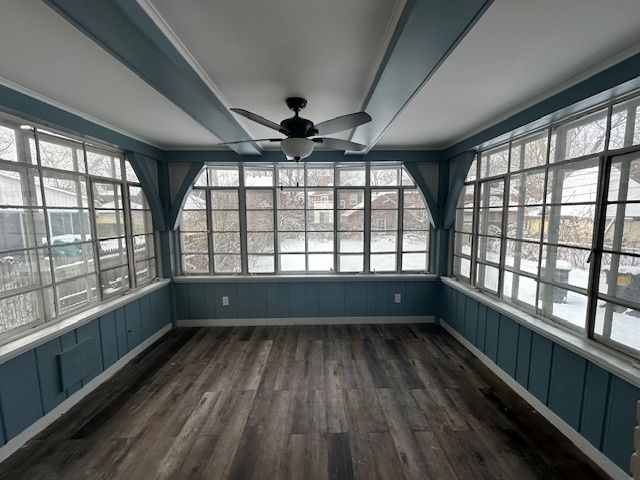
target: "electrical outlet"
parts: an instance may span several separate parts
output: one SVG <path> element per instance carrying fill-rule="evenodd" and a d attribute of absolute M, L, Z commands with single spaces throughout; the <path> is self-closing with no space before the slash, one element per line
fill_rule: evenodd
<path fill-rule="evenodd" d="M 400 293 L 396 293 L 395 295 L 394 293 L 394 303 L 397 304 L 401 303 L 401 295 Z"/>
<path fill-rule="evenodd" d="M 227 296 L 222 296 L 222 306 L 229 306 L 229 297 Z"/>

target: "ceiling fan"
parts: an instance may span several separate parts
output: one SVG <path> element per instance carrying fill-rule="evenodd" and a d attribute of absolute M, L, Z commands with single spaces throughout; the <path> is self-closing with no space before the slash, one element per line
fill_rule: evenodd
<path fill-rule="evenodd" d="M 307 105 L 307 100 L 299 97 L 291 97 L 286 99 L 287 106 L 294 111 L 294 116 L 286 119 L 278 124 L 256 114 L 243 109 L 231 108 L 232 111 L 262 125 L 284 134 L 287 138 L 273 138 L 253 140 L 246 140 L 223 143 L 219 145 L 227 145 L 253 141 L 259 141 L 280 142 L 282 151 L 288 158 L 298 161 L 309 156 L 313 151 L 315 144 L 320 144 L 330 149 L 349 151 L 362 151 L 368 147 L 365 145 L 340 139 L 323 137 L 323 135 L 332 134 L 359 126 L 373 120 L 366 112 L 358 112 L 341 116 L 316 124 L 307 119 L 300 117 L 299 112 Z"/>

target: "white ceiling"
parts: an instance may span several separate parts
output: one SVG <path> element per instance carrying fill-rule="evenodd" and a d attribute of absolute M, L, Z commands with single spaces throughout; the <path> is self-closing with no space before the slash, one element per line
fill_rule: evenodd
<path fill-rule="evenodd" d="M 360 110 L 406 0 L 218 0 L 214 2 L 203 0 L 148 0 L 220 91 L 229 106 L 248 109 L 277 123 L 293 114 L 283 102 L 287 96 L 302 96 L 308 99 L 308 105 L 301 115 L 317 123 L 341 115 Z M 274 131 L 238 117 L 254 138 L 274 137 Z"/>
<path fill-rule="evenodd" d="M 94 43 L 41 0 L 3 0 L 0 16 L 0 78 L 24 88 L 46 98 L 50 102 L 111 127 L 160 146 L 173 145 L 214 145 L 219 140 L 101 48 Z"/>
<path fill-rule="evenodd" d="M 378 142 L 377 147 L 391 148 L 396 147 L 446 147 L 475 133 L 520 110 L 527 104 L 551 95 L 584 78 L 583 74 L 595 68 L 600 70 L 623 59 L 616 56 L 626 51 L 628 55 L 640 51 L 640 2 L 636 0 L 496 0 L 434 75 L 395 120 Z"/>
<path fill-rule="evenodd" d="M 303 95 L 310 101 L 303 115 L 317 123 L 361 108 L 406 0 L 180 0 L 137 0 L 152 16 L 227 105 L 248 109 L 277 122 L 292 114 L 283 103 L 286 96 Z M 640 0 L 497 0 L 383 135 L 376 148 L 443 148 L 500 120 L 517 111 L 578 81 L 640 50 Z M 0 82 L 21 88 L 62 107 L 120 131 L 165 148 L 212 148 L 218 139 L 39 0 L 3 0 L 0 18 Z M 240 117 L 240 121 L 254 138 L 271 137 L 276 133 Z"/>

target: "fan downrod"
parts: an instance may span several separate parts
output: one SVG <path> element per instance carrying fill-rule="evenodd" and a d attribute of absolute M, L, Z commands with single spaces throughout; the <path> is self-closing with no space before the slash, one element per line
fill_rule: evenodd
<path fill-rule="evenodd" d="M 307 100 L 305 98 L 299 97 L 290 97 L 285 99 L 285 101 L 288 107 L 292 110 L 297 114 L 301 110 L 305 108 L 307 104 Z"/>

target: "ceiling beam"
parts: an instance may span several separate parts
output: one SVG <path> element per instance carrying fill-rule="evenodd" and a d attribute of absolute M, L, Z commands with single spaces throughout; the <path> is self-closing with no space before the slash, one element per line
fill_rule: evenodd
<path fill-rule="evenodd" d="M 351 136 L 351 140 L 369 146 L 363 153 L 367 153 L 376 143 L 395 118 L 429 79 L 491 4 L 493 0 L 408 0 L 406 4 L 379 70 L 362 107 L 374 120 L 357 128 Z M 357 153 L 349 153 L 355 157 Z"/>
<path fill-rule="evenodd" d="M 144 11 L 138 2 L 130 0 L 43 0 L 66 19 L 121 62 L 164 96 L 188 114 L 196 121 L 223 141 L 250 140 L 250 136 L 228 109 Z M 253 155 L 260 154 L 261 150 L 256 143 L 252 142 L 233 145 L 232 149 L 240 154 Z"/>

